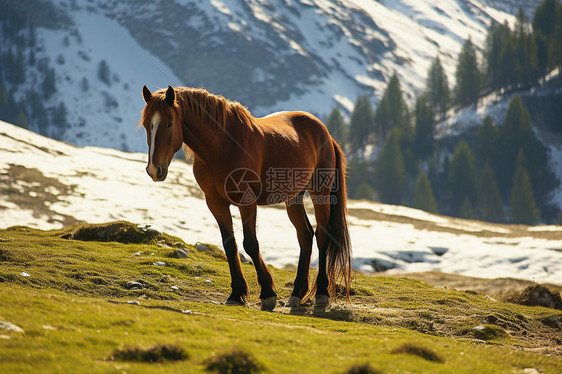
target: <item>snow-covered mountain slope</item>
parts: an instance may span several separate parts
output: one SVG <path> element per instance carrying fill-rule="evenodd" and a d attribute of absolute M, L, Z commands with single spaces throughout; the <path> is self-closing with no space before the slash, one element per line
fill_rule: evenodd
<path fill-rule="evenodd" d="M 513 16 L 493 7 L 489 0 L 443 0 L 428 2 L 413 0 L 382 1 L 364 0 L 226 0 L 136 1 L 94 0 L 87 2 L 64 0 L 44 0 L 53 6 L 64 21 L 55 26 L 37 28 L 34 49 L 37 60 L 54 69 L 57 94 L 46 102 L 48 108 L 57 108 L 62 101 L 67 109 L 69 126 L 62 138 L 77 145 L 93 145 L 140 151 L 145 149 L 143 136 L 133 131 L 143 105 L 140 90 L 145 83 L 152 89 L 174 85 L 204 86 L 212 92 L 222 94 L 247 106 L 256 116 L 279 110 L 307 110 L 323 117 L 337 104 L 350 110 L 358 95 L 369 93 L 376 99 L 383 91 L 388 78 L 397 71 L 410 101 L 422 89 L 431 60 L 439 54 L 451 83 L 454 79 L 455 60 L 464 40 L 470 36 L 475 45 L 483 47 L 487 28 L 491 20 L 513 22 Z M 42 81 L 45 70 L 28 67 L 25 82 L 9 88 L 20 101 Z M 0 43 L 0 50 L 6 50 L 8 45 Z M 102 64 L 106 76 L 100 79 Z"/>
<path fill-rule="evenodd" d="M 15 225 L 26 225 L 45 229 L 56 228 L 79 221 L 100 222 L 123 219 L 138 223 L 150 223 L 169 233 L 179 236 L 189 243 L 202 242 L 221 245 L 220 235 L 214 219 L 207 208 L 188 163 L 178 160 L 172 162 L 167 180 L 161 183 L 153 183 L 144 171 L 147 155 L 94 147 L 80 148 L 44 137 L 0 121 L 0 229 Z M 384 269 L 394 272 L 413 272 L 431 270 L 488 278 L 511 277 L 540 282 L 562 283 L 562 226 L 539 226 L 497 225 L 476 221 L 456 219 L 430 214 L 410 208 L 360 201 L 350 201 L 348 207 L 355 268 L 367 272 Z M 293 267 L 297 265 L 299 251 L 295 231 L 282 207 L 259 207 L 258 214 L 258 236 L 265 261 L 279 267 Z M 236 209 L 232 209 L 238 243 L 242 246 L 239 214 Z"/>

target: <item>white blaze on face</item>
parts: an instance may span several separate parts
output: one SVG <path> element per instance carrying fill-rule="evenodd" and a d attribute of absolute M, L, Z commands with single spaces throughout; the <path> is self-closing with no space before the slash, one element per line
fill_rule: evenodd
<path fill-rule="evenodd" d="M 152 117 L 150 127 L 150 136 L 149 157 L 149 164 L 153 166 L 153 156 L 155 147 L 155 143 L 156 135 L 161 119 L 161 118 L 158 112 Z"/>

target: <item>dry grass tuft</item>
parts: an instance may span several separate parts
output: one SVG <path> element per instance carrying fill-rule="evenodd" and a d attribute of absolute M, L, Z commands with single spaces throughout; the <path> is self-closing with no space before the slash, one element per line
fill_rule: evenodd
<path fill-rule="evenodd" d="M 221 374 L 248 374 L 259 373 L 265 370 L 264 366 L 250 354 L 237 349 L 217 356 L 207 360 L 206 366 L 206 370 L 210 372 L 215 372 Z"/>
<path fill-rule="evenodd" d="M 396 354 L 406 354 L 415 355 L 420 357 L 428 361 L 441 363 L 443 360 L 439 355 L 430 349 L 422 346 L 410 343 L 405 343 L 400 346 L 394 349 L 391 353 Z"/>
<path fill-rule="evenodd" d="M 110 358 L 111 360 L 130 361 L 140 362 L 159 363 L 167 361 L 180 361 L 188 358 L 188 354 L 180 346 L 165 344 L 163 345 L 157 345 L 147 349 L 143 349 L 136 347 L 129 347 L 122 349 L 118 349 L 113 352 Z"/>
<path fill-rule="evenodd" d="M 373 368 L 369 363 L 364 363 L 366 364 L 358 364 L 351 367 L 344 373 L 346 374 L 380 374 L 381 372 Z"/>

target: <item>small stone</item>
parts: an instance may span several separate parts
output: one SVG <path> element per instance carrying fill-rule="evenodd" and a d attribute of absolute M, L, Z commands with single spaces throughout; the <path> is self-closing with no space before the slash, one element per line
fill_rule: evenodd
<path fill-rule="evenodd" d="M 173 246 L 174 247 L 182 249 L 185 248 L 184 244 L 180 242 L 176 242 L 172 244 Z"/>
<path fill-rule="evenodd" d="M 175 291 L 179 291 L 179 287 L 177 286 L 171 286 L 171 288 Z"/>
<path fill-rule="evenodd" d="M 141 256 L 141 253 L 140 252 L 136 252 L 135 254 L 134 252 L 134 256 Z"/>
<path fill-rule="evenodd" d="M 161 233 L 161 230 L 156 227 L 156 226 L 149 224 L 139 224 L 136 228 L 146 233 L 154 235 L 157 235 Z"/>
<path fill-rule="evenodd" d="M 160 261 L 153 263 L 153 265 L 164 267 L 168 265 L 164 262 Z"/>
<path fill-rule="evenodd" d="M 538 370 L 534 368 L 524 368 L 523 371 L 524 374 L 539 374 L 543 373 L 543 371 L 542 369 L 538 369 Z"/>
<path fill-rule="evenodd" d="M 27 272 L 22 272 L 20 275 L 24 277 L 30 277 L 30 274 L 26 273 Z"/>
<path fill-rule="evenodd" d="M 188 257 L 188 253 L 185 250 L 181 249 L 177 249 L 176 253 L 176 257 L 179 258 L 186 258 Z"/>
<path fill-rule="evenodd" d="M 201 243 L 197 242 L 195 245 L 196 249 L 201 252 L 205 252 L 210 251 L 209 247 Z"/>
<path fill-rule="evenodd" d="M 186 310 L 182 311 L 182 314 L 192 314 L 192 311 L 190 310 Z"/>
<path fill-rule="evenodd" d="M 476 326 L 471 329 L 476 330 L 480 331 L 484 330 L 485 327 L 481 325 L 477 326 Z"/>
<path fill-rule="evenodd" d="M 138 301 L 134 300 L 130 301 L 127 301 L 127 304 L 135 305 L 139 305 L 140 307 L 140 303 Z"/>
<path fill-rule="evenodd" d="M 10 322 L 6 321 L 0 321 L 0 330 L 3 330 L 13 332 L 24 332 L 24 330 L 20 327 Z"/>
<path fill-rule="evenodd" d="M 244 264 L 252 264 L 252 260 L 243 254 L 241 253 L 239 253 L 240 261 Z"/>
<path fill-rule="evenodd" d="M 129 290 L 136 290 L 143 289 L 144 287 L 144 285 L 142 283 L 133 281 L 129 281 L 125 284 L 125 288 Z"/>
<path fill-rule="evenodd" d="M 222 304 L 218 302 L 213 300 L 210 300 L 211 305 L 212 304 L 219 305 Z"/>
<path fill-rule="evenodd" d="M 211 284 L 214 282 L 212 280 L 208 279 L 204 281 L 206 282 L 204 283 Z"/>
<path fill-rule="evenodd" d="M 157 235 L 161 234 L 161 230 L 155 227 L 156 226 L 148 225 L 150 226 L 146 229 L 146 233 L 154 235 Z"/>

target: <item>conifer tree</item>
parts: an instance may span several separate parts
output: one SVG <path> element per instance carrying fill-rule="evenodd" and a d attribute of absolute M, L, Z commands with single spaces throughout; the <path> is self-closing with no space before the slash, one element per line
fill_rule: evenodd
<path fill-rule="evenodd" d="M 102 82 L 108 85 L 111 85 L 111 74 L 109 66 L 106 60 L 101 60 L 98 66 L 98 79 Z"/>
<path fill-rule="evenodd" d="M 18 126 L 27 129 L 29 129 L 29 124 L 27 118 L 27 117 L 24 112 L 20 111 L 18 115 L 17 119 L 15 123 Z"/>
<path fill-rule="evenodd" d="M 504 215 L 501 198 L 495 180 L 492 169 L 487 162 L 482 171 L 477 184 L 476 196 L 477 204 L 477 215 L 479 219 L 486 221 L 499 223 L 504 221 Z"/>
<path fill-rule="evenodd" d="M 50 98 L 55 92 L 56 91 L 56 87 L 55 74 L 54 69 L 50 68 L 52 69 L 47 69 L 45 77 L 42 83 L 42 88 L 43 94 L 46 99 Z"/>
<path fill-rule="evenodd" d="M 449 181 L 452 197 L 452 205 L 453 211 L 457 211 L 461 205 L 464 199 L 468 197 L 472 201 L 474 200 L 475 190 L 474 157 L 467 142 L 463 139 L 455 149 L 450 163 L 449 172 Z"/>
<path fill-rule="evenodd" d="M 512 188 L 509 201 L 510 205 L 510 218 L 513 223 L 532 225 L 537 223 L 539 219 L 539 210 L 536 205 L 533 192 L 531 181 L 525 165 L 523 152 L 521 151 L 518 157 L 517 168 L 514 174 Z"/>
<path fill-rule="evenodd" d="M 52 123 L 54 131 L 53 132 L 52 137 L 58 140 L 62 139 L 65 131 L 68 129 L 69 125 L 67 118 L 67 109 L 64 103 L 60 103 L 57 108 L 53 111 L 52 116 Z"/>
<path fill-rule="evenodd" d="M 391 204 L 398 204 L 402 203 L 402 198 L 405 179 L 405 171 L 403 159 L 399 144 L 400 130 L 396 129 L 390 133 L 379 154 L 375 164 L 375 185 L 381 202 Z"/>
<path fill-rule="evenodd" d="M 391 78 L 379 104 L 375 113 L 374 119 L 376 128 L 381 140 L 384 140 L 391 130 L 396 127 L 401 129 L 406 135 L 410 130 L 410 121 L 408 108 L 402 94 L 400 83 L 396 74 L 394 74 Z"/>
<path fill-rule="evenodd" d="M 422 172 L 419 175 L 416 181 L 414 189 L 413 207 L 419 209 L 433 213 L 437 213 L 437 204 L 435 200 L 431 186 L 426 174 Z"/>
<path fill-rule="evenodd" d="M 470 38 L 465 42 L 459 55 L 456 73 L 456 102 L 461 105 L 473 104 L 477 102 L 480 91 L 480 73 L 478 67 L 476 52 L 475 48 Z"/>
<path fill-rule="evenodd" d="M 375 195 L 375 193 L 373 189 L 365 182 L 364 182 L 359 185 L 353 199 L 360 199 L 373 200 Z"/>
<path fill-rule="evenodd" d="M 549 59 L 551 67 L 562 67 L 562 4 L 557 4 L 555 28 L 553 36 L 550 41 L 549 46 Z"/>
<path fill-rule="evenodd" d="M 445 73 L 440 61 L 439 56 L 437 56 L 432 63 L 428 73 L 426 84 L 426 90 L 430 106 L 434 109 L 435 114 L 439 114 L 439 118 L 443 118 L 448 108 L 450 97 L 447 75 Z"/>
<path fill-rule="evenodd" d="M 556 0 L 543 0 L 536 8 L 533 17 L 532 24 L 534 32 L 539 31 L 546 39 L 549 43 L 555 32 L 556 25 L 557 7 Z"/>
<path fill-rule="evenodd" d="M 494 124 L 493 118 L 488 115 L 484 119 L 482 125 L 478 128 L 476 140 L 475 153 L 476 163 L 477 167 L 481 167 L 488 162 L 491 165 L 497 165 L 497 150 L 499 134 L 499 130 Z"/>
<path fill-rule="evenodd" d="M 515 95 L 511 100 L 508 106 L 503 125 L 500 131 L 499 144 L 498 165 L 497 172 L 499 188 L 506 196 L 512 181 L 516 166 L 517 154 L 521 148 L 525 154 L 529 154 L 529 148 L 524 144 L 529 144 L 535 137 L 530 124 L 530 118 L 529 113 L 519 96 Z"/>
<path fill-rule="evenodd" d="M 474 211 L 471 200 L 468 196 L 466 196 L 463 201 L 459 210 L 458 216 L 461 218 L 468 219 L 473 219 L 474 217 Z"/>
<path fill-rule="evenodd" d="M 537 56 L 537 46 L 535 43 L 535 39 L 531 34 L 529 28 L 529 23 L 522 8 L 520 6 L 519 8 L 514 38 L 516 45 L 516 55 L 517 59 L 515 63 L 515 76 L 516 80 L 509 83 L 514 84 L 524 83 L 528 84 L 538 77 L 538 72 L 539 70 Z"/>
<path fill-rule="evenodd" d="M 435 129 L 434 116 L 430 101 L 426 95 L 419 95 L 416 100 L 415 115 L 415 126 L 414 149 L 417 157 L 422 160 L 431 156 L 434 149 L 434 141 Z"/>
<path fill-rule="evenodd" d="M 364 148 L 368 142 L 368 139 L 372 129 L 373 116 L 371 104 L 367 96 L 359 96 L 356 102 L 350 117 L 350 139 L 352 147 L 354 151 Z"/>
<path fill-rule="evenodd" d="M 340 111 L 336 106 L 330 113 L 326 121 L 326 126 L 328 130 L 334 139 L 342 146 L 345 142 L 347 126 L 344 118 Z"/>
<path fill-rule="evenodd" d="M 373 167 L 373 163 L 369 161 L 365 161 L 361 159 L 351 158 L 348 164 L 348 172 L 346 176 L 347 182 L 347 186 L 350 196 L 354 196 L 356 195 L 360 185 L 363 183 L 373 186 L 373 174 L 374 176 Z"/>

